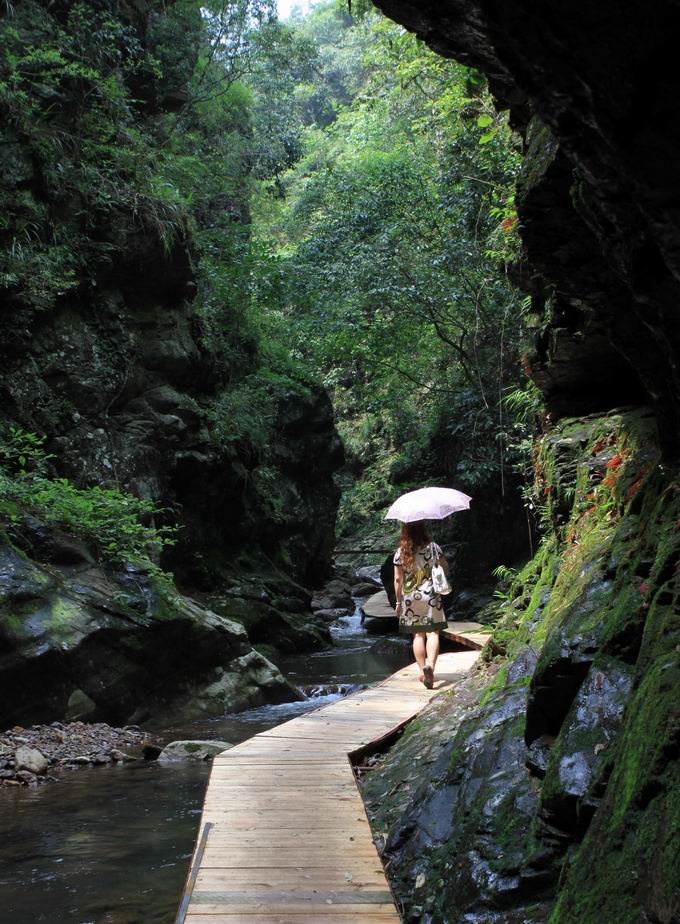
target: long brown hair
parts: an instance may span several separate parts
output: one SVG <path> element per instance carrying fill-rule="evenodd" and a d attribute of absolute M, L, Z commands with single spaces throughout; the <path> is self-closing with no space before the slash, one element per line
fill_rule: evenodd
<path fill-rule="evenodd" d="M 417 551 L 432 541 L 432 536 L 426 521 L 424 519 L 402 524 L 400 542 L 400 553 L 401 563 L 407 571 L 411 571 Z"/>

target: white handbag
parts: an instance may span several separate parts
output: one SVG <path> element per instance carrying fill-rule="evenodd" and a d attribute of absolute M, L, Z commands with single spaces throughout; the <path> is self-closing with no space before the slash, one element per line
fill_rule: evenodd
<path fill-rule="evenodd" d="M 452 591 L 452 587 L 449 583 L 443 567 L 440 563 L 438 555 L 436 554 L 434 544 L 431 544 L 431 551 L 433 559 L 433 563 L 431 569 L 431 577 L 434 591 L 438 594 L 445 595 Z"/>

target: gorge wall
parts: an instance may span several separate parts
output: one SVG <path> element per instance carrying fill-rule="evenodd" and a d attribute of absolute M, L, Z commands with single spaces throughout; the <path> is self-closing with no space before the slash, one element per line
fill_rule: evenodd
<path fill-rule="evenodd" d="M 680 873 L 672 834 L 680 829 L 678 794 L 678 688 L 680 653 L 677 436 L 678 432 L 678 262 L 676 126 L 678 82 L 665 49 L 678 27 L 678 10 L 672 3 L 644 4 L 548 4 L 377 0 L 381 10 L 417 33 L 435 50 L 481 70 L 527 142 L 516 204 L 524 254 L 514 273 L 531 297 L 538 331 L 526 365 L 544 396 L 551 427 L 535 446 L 534 495 L 544 535 L 536 556 L 506 589 L 506 599 L 486 613 L 497 625 L 480 669 L 452 698 L 429 708 L 386 758 L 382 774 L 369 777 L 364 789 L 408 921 L 439 924 L 608 922 L 672 924 L 680 914 Z"/>
<path fill-rule="evenodd" d="M 156 525 L 180 523 L 176 546 L 166 548 L 157 564 L 173 573 L 179 586 L 219 612 L 205 609 L 137 566 L 106 563 L 95 549 L 4 493 L 0 499 L 2 554 L 0 628 L 0 722 L 47 721 L 70 714 L 125 722 L 197 695 L 197 710 L 238 708 L 265 698 L 291 698 L 291 689 L 268 663 L 252 650 L 238 613 L 271 621 L 271 644 L 304 648 L 325 643 L 328 630 L 310 615 L 308 585 L 321 581 L 330 568 L 338 493 L 332 478 L 343 457 L 326 393 L 305 383 L 279 376 L 270 387 L 269 437 L 256 453 L 246 440 L 220 439 L 213 421 L 216 403 L 262 365 L 257 346 L 225 304 L 220 307 L 231 353 L 208 343 L 199 307 L 207 286 L 195 240 L 202 226 L 245 218 L 247 200 L 216 198 L 206 215 L 192 215 L 154 195 L 152 167 L 142 158 L 168 144 L 157 125 L 187 102 L 187 80 L 200 46 L 198 9 L 149 1 L 135 4 L 26 3 L 3 15 L 5 89 L 0 100 L 3 169 L 0 194 L 4 215 L 0 238 L 7 259 L 2 268 L 3 338 L 0 347 L 0 420 L 6 437 L 12 427 L 46 437 L 47 475 L 82 489 L 97 486 L 157 502 Z M 178 47 L 187 50 L 188 59 L 172 58 Z"/>
<path fill-rule="evenodd" d="M 678 27 L 678 11 L 672 2 L 656 3 L 653 17 L 643 3 L 576 3 L 567 14 L 556 2 L 543 5 L 477 2 L 411 3 L 400 0 L 381 0 L 375 5 L 424 39 L 436 51 L 484 71 L 501 108 L 509 108 L 513 124 L 526 134 L 528 158 L 520 187 L 518 214 L 527 257 L 521 277 L 543 322 L 532 363 L 533 374 L 555 413 L 588 412 L 649 397 L 661 422 L 660 435 L 669 452 L 674 452 L 678 427 L 677 328 L 678 245 L 676 197 L 677 174 L 674 137 L 677 78 L 663 49 Z M 655 79 L 653 92 L 647 81 L 653 61 Z"/>

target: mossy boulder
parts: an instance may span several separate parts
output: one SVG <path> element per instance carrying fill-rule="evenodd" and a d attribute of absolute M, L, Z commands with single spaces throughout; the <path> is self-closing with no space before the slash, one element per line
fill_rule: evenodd
<path fill-rule="evenodd" d="M 234 746 L 229 742 L 217 740 L 178 740 L 171 742 L 164 747 L 158 758 L 160 763 L 170 763 L 183 760 L 197 760 L 202 761 L 209 760 Z"/>
<path fill-rule="evenodd" d="M 217 613 L 176 592 L 170 583 L 132 566 L 120 572 L 87 565 L 61 567 L 35 562 L 11 546 L 0 547 L 0 588 L 0 727 L 78 717 L 124 724 L 181 711 L 185 717 L 240 710 L 253 705 L 299 698 L 301 694 L 270 663 L 252 649 L 242 624 Z"/>

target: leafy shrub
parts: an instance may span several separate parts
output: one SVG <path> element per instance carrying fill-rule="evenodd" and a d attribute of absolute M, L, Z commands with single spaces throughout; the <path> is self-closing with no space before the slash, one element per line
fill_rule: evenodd
<path fill-rule="evenodd" d="M 25 511 L 48 523 L 52 523 L 81 538 L 94 548 L 101 559 L 117 563 L 134 562 L 146 565 L 153 571 L 159 571 L 152 562 L 165 546 L 174 544 L 176 527 L 150 525 L 148 521 L 161 512 L 153 501 L 138 498 L 115 489 L 99 487 L 77 488 L 66 479 L 50 477 L 46 470 L 52 456 L 44 450 L 44 438 L 15 426 L 11 426 L 0 434 L 0 518 L 9 524 L 18 522 Z"/>
<path fill-rule="evenodd" d="M 253 459 L 261 459 L 273 436 L 279 401 L 292 392 L 304 391 L 304 385 L 287 376 L 264 367 L 242 379 L 239 383 L 224 391 L 217 397 L 208 411 L 208 418 L 212 426 L 212 437 L 218 445 L 232 445 Z"/>

